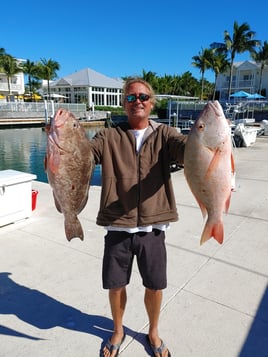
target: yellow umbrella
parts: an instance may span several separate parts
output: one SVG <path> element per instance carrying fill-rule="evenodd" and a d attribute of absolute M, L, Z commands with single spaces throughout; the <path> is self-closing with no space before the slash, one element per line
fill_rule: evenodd
<path fill-rule="evenodd" d="M 27 99 L 28 101 L 31 100 L 39 100 L 43 98 L 38 94 L 34 93 L 33 94 L 25 93 L 24 95 L 24 99 Z"/>
<path fill-rule="evenodd" d="M 32 97 L 33 99 L 38 100 L 42 99 L 43 98 L 39 95 L 35 93 L 32 95 Z"/>
<path fill-rule="evenodd" d="M 5 96 L 1 94 L 0 95 L 0 99 L 5 99 Z"/>

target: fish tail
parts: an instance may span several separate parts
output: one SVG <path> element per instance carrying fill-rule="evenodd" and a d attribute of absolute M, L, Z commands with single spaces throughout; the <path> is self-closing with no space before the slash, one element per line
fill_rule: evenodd
<path fill-rule="evenodd" d="M 201 245 L 211 238 L 213 237 L 214 239 L 218 241 L 219 245 L 223 243 L 224 233 L 223 223 L 221 222 L 214 224 L 210 224 L 208 221 L 205 226 L 201 237 L 200 244 Z"/>
<path fill-rule="evenodd" d="M 83 242 L 84 236 L 84 235 L 82 227 L 80 222 L 76 215 L 73 219 L 65 219 L 65 232 L 67 240 L 69 241 L 74 238 L 80 238 Z"/>

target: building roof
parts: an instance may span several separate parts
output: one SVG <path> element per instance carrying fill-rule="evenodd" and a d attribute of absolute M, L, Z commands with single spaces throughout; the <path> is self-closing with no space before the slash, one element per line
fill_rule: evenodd
<path fill-rule="evenodd" d="M 254 61 L 239 61 L 234 63 L 234 67 L 238 69 L 247 69 L 249 70 L 260 67 L 261 65 L 261 64 Z"/>
<path fill-rule="evenodd" d="M 115 88 L 122 89 L 123 85 L 123 79 L 117 79 L 106 76 L 89 68 L 84 69 L 64 77 L 54 82 L 51 86 L 55 87 L 56 86 L 79 86 L 94 87 Z"/>

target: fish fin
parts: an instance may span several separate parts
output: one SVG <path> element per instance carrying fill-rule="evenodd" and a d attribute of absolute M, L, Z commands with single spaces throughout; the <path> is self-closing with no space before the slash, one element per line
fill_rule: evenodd
<path fill-rule="evenodd" d="M 205 226 L 201 237 L 200 244 L 201 245 L 211 238 L 213 237 L 214 239 L 218 241 L 219 245 L 223 243 L 224 233 L 223 223 L 221 222 L 212 225 L 208 221 Z"/>
<path fill-rule="evenodd" d="M 74 217 L 70 219 L 70 217 L 65 218 L 65 231 L 67 240 L 70 241 L 74 238 L 80 238 L 83 242 L 84 238 L 84 235 L 82 227 L 80 222 L 77 216 L 74 216 Z"/>
<path fill-rule="evenodd" d="M 50 161 L 49 164 L 50 171 L 55 174 L 56 172 L 57 174 L 58 170 L 59 165 L 54 161 Z"/>
<path fill-rule="evenodd" d="M 48 134 L 51 128 L 51 124 L 49 123 L 48 122 L 45 126 L 45 130 L 46 134 Z"/>
<path fill-rule="evenodd" d="M 50 153 L 48 158 L 47 159 L 47 165 L 52 173 L 57 173 L 60 165 L 60 153 L 59 151 L 55 151 Z"/>
<path fill-rule="evenodd" d="M 197 195 L 194 194 L 192 190 L 193 195 L 197 202 L 201 210 L 201 212 L 204 220 L 207 216 L 207 210 L 204 204 L 198 199 Z"/>
<path fill-rule="evenodd" d="M 58 212 L 62 213 L 61 207 L 53 191 L 54 202 L 56 207 L 58 211 Z"/>
<path fill-rule="evenodd" d="M 221 150 L 218 148 L 217 148 L 214 153 L 213 157 L 211 161 L 205 176 L 206 180 L 210 175 L 212 171 L 213 173 L 216 169 L 218 165 L 220 158 Z"/>
<path fill-rule="evenodd" d="M 231 199 L 231 193 L 230 193 L 225 203 L 225 208 L 224 212 L 227 213 L 228 213 L 229 208 Z"/>
<path fill-rule="evenodd" d="M 207 210 L 203 203 L 201 201 L 197 200 L 198 203 L 202 213 L 203 218 L 204 220 L 207 216 Z"/>
<path fill-rule="evenodd" d="M 83 201 L 82 201 L 80 206 L 77 212 L 78 215 L 82 210 L 83 210 L 87 203 L 88 199 L 88 193 L 87 193 L 84 198 Z"/>
<path fill-rule="evenodd" d="M 234 173 L 235 171 L 235 167 L 234 156 L 232 152 L 231 153 L 231 172 Z"/>
<path fill-rule="evenodd" d="M 44 169 L 46 173 L 47 171 L 47 155 L 45 155 L 44 160 Z"/>

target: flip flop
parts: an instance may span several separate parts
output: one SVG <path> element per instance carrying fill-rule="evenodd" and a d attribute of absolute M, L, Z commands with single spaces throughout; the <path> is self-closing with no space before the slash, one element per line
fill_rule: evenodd
<path fill-rule="evenodd" d="M 117 344 L 112 344 L 110 338 L 108 340 L 105 345 L 105 346 L 109 351 L 111 353 L 116 350 L 116 352 L 115 357 L 117 357 L 119 353 L 119 350 L 121 346 L 125 339 L 126 336 L 125 332 L 123 336 L 123 337 L 119 343 Z M 104 356 L 103 352 L 102 355 L 103 356 Z"/>
<path fill-rule="evenodd" d="M 166 356 L 171 357 L 171 355 L 169 351 L 163 341 L 161 339 L 161 343 L 160 347 L 156 347 L 155 345 L 151 344 L 149 336 L 150 335 L 146 335 L 146 338 L 149 345 L 151 349 L 154 354 L 154 357 L 157 353 L 161 356 L 159 357 L 163 357 L 163 355 L 162 355 L 165 350 L 167 350 L 168 354 L 168 355 Z"/>

